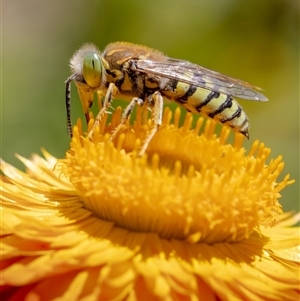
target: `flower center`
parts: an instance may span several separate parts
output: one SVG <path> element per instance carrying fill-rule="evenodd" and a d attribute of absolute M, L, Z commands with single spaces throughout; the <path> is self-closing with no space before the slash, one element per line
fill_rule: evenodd
<path fill-rule="evenodd" d="M 151 141 L 144 156 L 139 158 L 136 153 L 152 126 L 152 121 L 144 118 L 140 109 L 133 126 L 126 124 L 113 143 L 109 139 L 111 132 L 120 123 L 121 109 L 118 108 L 114 113 L 110 124 L 106 125 L 105 117 L 94 132 L 93 141 L 83 136 L 80 123 L 75 128 L 70 150 L 67 156 L 67 170 L 68 176 L 82 198 L 84 206 L 95 213 L 100 219 L 112 221 L 118 226 L 136 232 L 154 232 L 165 238 L 185 239 L 193 243 L 201 241 L 208 243 L 242 240 L 250 235 L 253 230 L 262 224 L 271 225 L 282 208 L 278 202 L 279 192 L 288 182 L 288 176 L 280 183 L 275 182 L 283 166 L 280 157 L 266 165 L 266 160 L 271 151 L 256 141 L 247 156 L 242 146 L 242 136 L 237 134 L 233 145 L 225 143 L 230 131 L 226 128 L 222 128 L 220 136 L 215 134 L 215 123 L 209 119 L 202 131 L 203 118 L 198 119 L 196 126 L 192 129 L 192 115 L 188 114 L 180 127 L 180 110 L 176 109 L 173 122 L 171 110 L 166 109 L 164 113 L 163 124 Z"/>

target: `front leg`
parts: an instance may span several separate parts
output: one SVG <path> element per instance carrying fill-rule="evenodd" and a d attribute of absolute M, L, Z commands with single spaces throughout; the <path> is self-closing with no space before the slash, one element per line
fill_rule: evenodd
<path fill-rule="evenodd" d="M 94 131 L 97 126 L 99 126 L 100 121 L 103 116 L 107 111 L 108 108 L 110 107 L 113 100 L 113 99 L 118 92 L 118 90 L 114 83 L 110 83 L 106 93 L 103 105 L 101 109 L 97 115 L 94 125 L 91 131 L 89 132 L 88 137 L 90 139 L 92 138 L 93 134 Z"/>

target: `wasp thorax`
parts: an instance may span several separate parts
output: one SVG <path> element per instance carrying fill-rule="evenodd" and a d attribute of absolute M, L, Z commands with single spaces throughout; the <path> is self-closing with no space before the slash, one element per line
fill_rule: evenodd
<path fill-rule="evenodd" d="M 101 60 L 97 54 L 95 53 L 88 53 L 84 55 L 83 64 L 83 75 L 84 79 L 89 86 L 93 88 L 98 88 L 101 82 L 102 72 L 102 67 Z"/>

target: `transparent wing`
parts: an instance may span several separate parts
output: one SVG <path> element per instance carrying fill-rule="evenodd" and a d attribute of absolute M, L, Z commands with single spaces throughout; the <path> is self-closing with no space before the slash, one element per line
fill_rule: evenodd
<path fill-rule="evenodd" d="M 205 89 L 243 99 L 257 101 L 265 101 L 269 100 L 262 94 L 256 90 L 262 90 L 258 87 L 252 86 L 246 82 L 236 79 L 227 76 L 186 61 L 176 59 L 168 58 L 164 61 L 142 60 L 135 60 L 135 66 L 138 71 L 176 80 L 200 87 Z"/>

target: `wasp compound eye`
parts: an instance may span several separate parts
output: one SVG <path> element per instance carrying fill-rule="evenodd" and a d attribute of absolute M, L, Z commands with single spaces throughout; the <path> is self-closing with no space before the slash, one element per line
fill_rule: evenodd
<path fill-rule="evenodd" d="M 84 58 L 83 61 L 83 76 L 85 81 L 90 87 L 95 88 L 99 86 L 101 82 L 102 72 L 102 66 L 101 61 L 99 57 L 96 53 L 87 53 Z"/>

